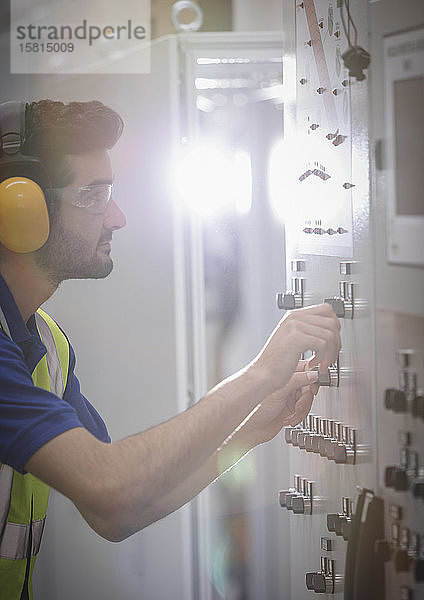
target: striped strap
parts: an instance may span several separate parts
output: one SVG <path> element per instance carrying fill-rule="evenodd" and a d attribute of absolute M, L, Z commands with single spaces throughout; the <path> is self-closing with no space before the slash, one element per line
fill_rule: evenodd
<path fill-rule="evenodd" d="M 36 325 L 47 351 L 47 355 L 46 356 L 49 374 L 50 387 L 50 391 L 60 397 L 63 397 L 64 387 L 64 382 L 61 364 L 58 352 L 53 334 L 45 319 L 37 312 L 35 315 Z"/>
<path fill-rule="evenodd" d="M 46 312 L 39 308 L 36 315 L 41 316 L 49 328 L 49 332 L 47 335 L 53 336 L 56 353 L 59 357 L 62 371 L 62 376 L 64 387 L 66 384 L 68 375 L 69 361 L 69 343 L 65 335 L 56 323 Z M 63 396 L 64 389 L 55 392 L 59 397 Z M 41 321 L 37 320 L 37 327 L 40 322 Z"/>

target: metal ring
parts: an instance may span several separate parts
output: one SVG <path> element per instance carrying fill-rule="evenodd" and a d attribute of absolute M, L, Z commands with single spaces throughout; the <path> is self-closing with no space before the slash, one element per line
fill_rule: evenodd
<path fill-rule="evenodd" d="M 191 31 L 196 31 L 202 26 L 203 20 L 203 13 L 199 6 L 194 2 L 190 0 L 179 0 L 172 5 L 171 18 L 172 22 L 176 30 L 184 32 Z M 194 12 L 194 18 L 191 22 L 187 23 L 181 23 L 178 18 L 179 14 L 186 9 L 188 9 Z"/>

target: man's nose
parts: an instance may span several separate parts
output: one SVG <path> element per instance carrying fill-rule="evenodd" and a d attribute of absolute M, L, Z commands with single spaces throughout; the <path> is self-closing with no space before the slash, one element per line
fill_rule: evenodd
<path fill-rule="evenodd" d="M 111 231 L 119 229 L 126 225 L 126 218 L 124 213 L 116 203 L 112 197 L 109 201 L 105 212 L 104 219 L 104 228 Z"/>

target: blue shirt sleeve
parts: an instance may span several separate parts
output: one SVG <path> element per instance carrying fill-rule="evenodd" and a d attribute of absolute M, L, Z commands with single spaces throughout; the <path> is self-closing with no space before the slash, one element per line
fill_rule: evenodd
<path fill-rule="evenodd" d="M 75 355 L 72 347 L 70 344 L 69 369 L 69 373 L 67 383 L 63 397 L 74 409 L 83 426 L 87 428 L 99 441 L 107 442 L 111 441 L 105 424 L 96 410 L 88 400 L 83 395 L 80 390 L 80 385 L 78 380 L 74 373 L 75 365 Z"/>
<path fill-rule="evenodd" d="M 50 392 L 35 386 L 20 347 L 0 331 L 0 462 L 8 464 L 21 473 L 25 473 L 24 466 L 35 451 L 51 439 L 68 430 L 77 427 L 84 427 L 102 441 L 110 441 L 105 425 L 99 415 L 81 393 L 79 383 L 74 373 L 75 356 L 71 347 L 68 379 L 63 400 Z"/>

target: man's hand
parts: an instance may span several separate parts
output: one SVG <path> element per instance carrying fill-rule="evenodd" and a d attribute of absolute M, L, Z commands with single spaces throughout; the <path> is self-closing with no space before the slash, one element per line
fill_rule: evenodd
<path fill-rule="evenodd" d="M 318 390 L 317 380 L 318 376 L 317 371 L 309 371 L 310 363 L 306 361 L 299 361 L 295 372 L 288 383 L 282 388 L 269 395 L 251 414 L 240 429 L 239 438 L 246 447 L 253 447 L 261 443 L 269 441 L 277 435 L 283 427 L 288 425 L 295 426 L 305 418 L 310 411 L 313 399 Z"/>
<path fill-rule="evenodd" d="M 311 350 L 315 353 L 308 365 L 312 368 L 318 365 L 321 372 L 325 372 L 329 366 L 336 361 L 341 346 L 340 333 L 340 323 L 329 303 L 322 304 L 287 312 L 274 330 L 263 349 L 252 363 L 259 371 L 270 394 L 276 392 L 285 386 L 296 369 L 301 353 Z"/>

